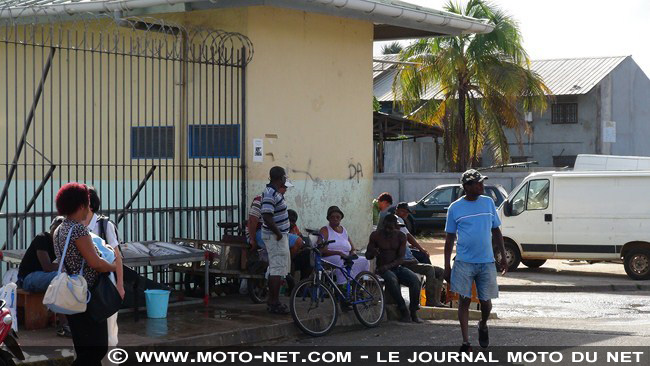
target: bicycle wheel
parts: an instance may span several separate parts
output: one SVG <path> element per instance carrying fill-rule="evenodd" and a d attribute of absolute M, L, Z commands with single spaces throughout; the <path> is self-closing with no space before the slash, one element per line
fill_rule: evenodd
<path fill-rule="evenodd" d="M 357 275 L 353 284 L 352 292 L 353 304 L 353 309 L 356 316 L 361 323 L 367 327 L 374 327 L 378 326 L 382 319 L 384 314 L 385 308 L 384 294 L 380 283 L 377 277 L 372 272 L 364 271 Z"/>
<path fill-rule="evenodd" d="M 315 284 L 313 279 L 306 279 L 299 282 L 292 292 L 290 300 L 290 311 L 294 321 L 300 330 L 309 335 L 314 337 L 323 336 L 330 332 L 336 324 L 338 312 L 334 296 L 330 290 L 321 283 Z"/>

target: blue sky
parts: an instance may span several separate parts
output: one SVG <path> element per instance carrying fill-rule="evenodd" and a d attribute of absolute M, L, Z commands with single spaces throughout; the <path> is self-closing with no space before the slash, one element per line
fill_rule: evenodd
<path fill-rule="evenodd" d="M 524 45 L 532 59 L 537 59 L 631 55 L 650 78 L 650 0 L 492 0 L 492 2 L 507 12 L 519 23 L 524 39 Z M 404 0 L 412 3 L 436 9 L 442 9 L 447 0 Z M 374 49 L 375 55 L 380 53 L 382 42 L 376 42 Z"/>

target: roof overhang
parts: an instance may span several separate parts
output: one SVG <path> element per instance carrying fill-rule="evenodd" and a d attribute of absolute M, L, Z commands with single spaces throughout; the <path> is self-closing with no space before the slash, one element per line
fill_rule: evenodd
<path fill-rule="evenodd" d="M 156 13 L 187 11 L 205 9 L 256 6 L 272 6 L 328 15 L 371 21 L 375 28 L 374 37 L 376 41 L 474 33 L 488 33 L 494 30 L 492 26 L 481 20 L 392 0 L 80 0 L 39 0 L 26 3 L 18 0 L 0 0 L 0 18 L 11 18 L 58 15 L 71 16 L 87 13 L 106 13 L 121 12 L 127 14 L 131 12 L 141 13 L 147 9 L 155 9 Z"/>
<path fill-rule="evenodd" d="M 415 121 L 402 117 L 379 112 L 373 112 L 373 141 L 387 141 L 405 139 L 403 138 L 439 137 L 443 136 L 444 129 L 438 126 L 430 125 Z"/>

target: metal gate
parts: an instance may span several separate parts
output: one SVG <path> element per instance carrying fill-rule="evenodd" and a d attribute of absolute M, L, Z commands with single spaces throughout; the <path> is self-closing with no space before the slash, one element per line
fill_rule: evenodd
<path fill-rule="evenodd" d="M 73 181 L 94 185 L 101 195 L 101 212 L 116 221 L 122 241 L 165 240 L 178 236 L 212 240 L 220 239 L 219 222 L 241 222 L 245 209 L 244 133 L 245 129 L 245 71 L 253 52 L 251 41 L 241 34 L 201 29 L 191 29 L 148 18 L 113 19 L 97 17 L 71 23 L 37 24 L 5 23 L 0 30 L 0 184 L 0 239 L 6 249 L 24 249 L 37 233 L 47 230 L 55 212 L 54 198 L 61 185 Z"/>

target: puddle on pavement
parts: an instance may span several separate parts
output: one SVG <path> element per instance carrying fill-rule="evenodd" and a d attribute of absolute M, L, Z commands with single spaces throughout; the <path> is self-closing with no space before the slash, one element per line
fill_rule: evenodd
<path fill-rule="evenodd" d="M 168 327 L 167 318 L 157 319 L 151 318 L 146 319 L 146 336 L 154 338 L 167 336 L 168 332 Z"/>

